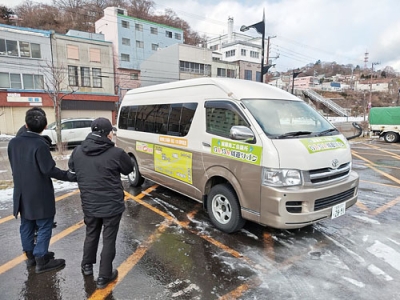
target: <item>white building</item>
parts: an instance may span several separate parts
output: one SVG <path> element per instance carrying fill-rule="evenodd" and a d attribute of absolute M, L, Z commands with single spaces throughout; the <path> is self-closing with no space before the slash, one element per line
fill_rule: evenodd
<path fill-rule="evenodd" d="M 205 48 L 182 44 L 176 44 L 169 47 L 160 49 L 141 64 L 141 85 L 146 86 L 163 83 L 201 77 L 223 77 L 238 78 L 239 74 L 239 64 L 228 62 L 213 59 L 213 51 Z"/>

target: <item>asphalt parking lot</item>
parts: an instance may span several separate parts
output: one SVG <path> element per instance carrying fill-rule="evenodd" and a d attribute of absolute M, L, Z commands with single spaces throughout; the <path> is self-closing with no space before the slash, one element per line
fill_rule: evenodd
<path fill-rule="evenodd" d="M 148 181 L 140 189 L 130 187 L 125 180 L 126 208 L 121 224 L 115 266 L 120 272 L 116 282 L 103 290 L 95 290 L 96 268 L 94 276 L 84 277 L 80 272 L 80 263 L 84 234 L 84 227 L 80 205 L 79 190 L 71 184 L 56 183 L 57 211 L 56 219 L 58 226 L 54 229 L 50 249 L 68 262 L 62 271 L 37 274 L 26 268 L 21 251 L 18 230 L 20 221 L 11 217 L 12 211 L 10 188 L 2 189 L 4 196 L 0 208 L 0 235 L 1 239 L 0 280 L 1 299 L 400 299 L 400 293 L 397 283 L 400 279 L 400 234 L 397 228 L 400 205 L 400 143 L 389 144 L 377 139 L 364 138 L 352 141 L 353 167 L 360 175 L 359 199 L 356 205 L 346 211 L 345 215 L 333 220 L 325 220 L 317 224 L 296 230 L 281 230 L 265 227 L 249 222 L 245 226 L 243 230 L 233 234 L 226 234 L 214 229 L 201 205 L 174 192 Z M 57 161 L 60 166 L 65 162 Z"/>

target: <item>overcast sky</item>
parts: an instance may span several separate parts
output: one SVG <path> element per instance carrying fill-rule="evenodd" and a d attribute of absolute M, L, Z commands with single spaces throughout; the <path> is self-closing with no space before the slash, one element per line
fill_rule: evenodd
<path fill-rule="evenodd" d="M 229 16 L 234 19 L 234 31 L 239 32 L 240 25 L 251 25 L 262 20 L 263 9 L 265 10 L 266 30 L 266 36 L 277 36 L 270 39 L 270 57 L 276 57 L 279 53 L 279 58 L 273 61 L 276 65 L 276 70 L 285 71 L 318 61 L 357 65 L 364 67 L 365 53 L 369 52 L 367 65 L 370 69 L 372 63 L 381 63 L 373 68 L 377 70 L 390 66 L 400 73 L 400 0 L 263 0 L 234 0 L 228 1 L 206 0 L 153 0 L 156 5 L 156 10 L 162 11 L 168 8 L 172 9 L 180 18 L 188 22 L 192 29 L 209 37 L 213 37 L 227 33 L 227 25 Z M 10 0 L 0 0 L 0 4 L 13 8 L 24 1 L 12 0 L 13 6 L 9 6 Z M 260 36 L 254 29 L 250 29 L 246 34 Z M 35 2 L 51 3 L 50 0 L 34 1 Z"/>

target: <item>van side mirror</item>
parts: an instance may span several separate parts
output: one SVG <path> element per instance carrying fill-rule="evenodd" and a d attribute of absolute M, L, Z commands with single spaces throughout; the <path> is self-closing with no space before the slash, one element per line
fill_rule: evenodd
<path fill-rule="evenodd" d="M 255 140 L 255 138 L 254 134 L 251 129 L 245 126 L 232 126 L 230 130 L 230 132 L 229 137 L 234 140 L 238 140 L 242 141 L 251 142 Z"/>

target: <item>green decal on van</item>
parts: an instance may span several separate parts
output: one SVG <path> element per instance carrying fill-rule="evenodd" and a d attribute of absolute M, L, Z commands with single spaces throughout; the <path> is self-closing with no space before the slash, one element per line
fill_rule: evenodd
<path fill-rule="evenodd" d="M 156 171 L 182 181 L 192 184 L 192 153 L 171 148 L 155 145 L 154 150 L 154 161 L 155 171 Z"/>
<path fill-rule="evenodd" d="M 340 148 L 344 149 L 348 147 L 346 145 L 340 138 L 336 137 L 315 137 L 317 138 L 302 139 L 301 141 L 307 149 L 309 153 L 314 153 L 331 150 L 335 150 Z"/>
<path fill-rule="evenodd" d="M 137 141 L 136 144 L 136 150 L 141 152 L 150 153 L 148 154 L 153 154 L 153 144 Z"/>
<path fill-rule="evenodd" d="M 261 159 L 262 147 L 248 144 L 244 143 L 235 142 L 213 138 L 212 141 L 211 153 L 229 158 L 256 165 L 260 165 Z"/>

